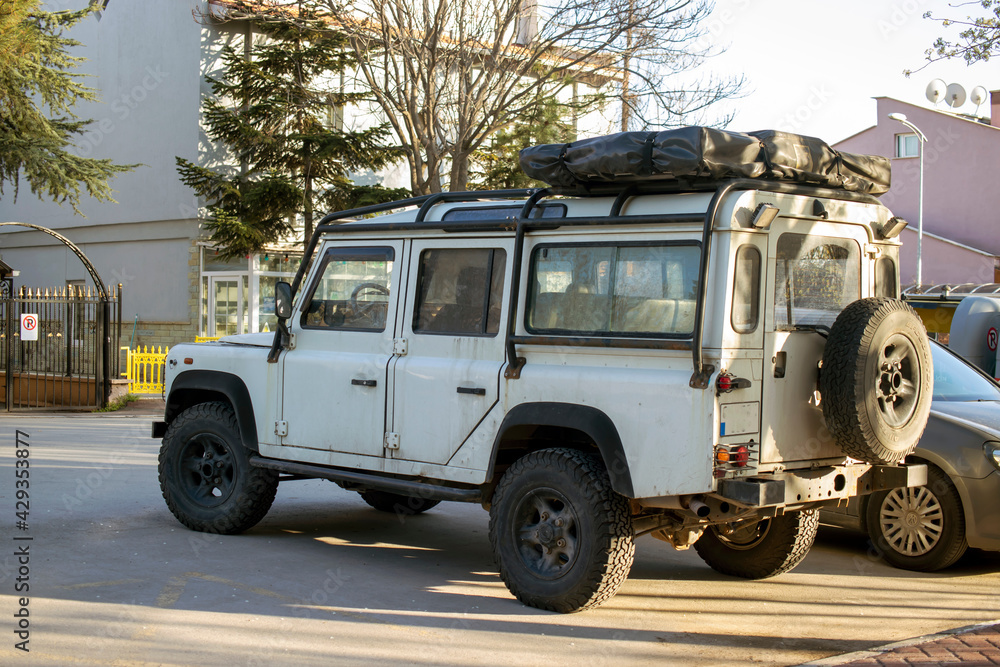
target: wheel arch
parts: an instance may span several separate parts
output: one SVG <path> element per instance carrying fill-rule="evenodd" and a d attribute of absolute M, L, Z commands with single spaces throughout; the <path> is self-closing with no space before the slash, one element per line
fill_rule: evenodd
<path fill-rule="evenodd" d="M 592 443 L 601 457 L 607 471 L 614 491 L 629 498 L 635 498 L 633 484 L 627 459 L 619 433 L 610 417 L 595 407 L 555 402 L 533 402 L 520 404 L 509 411 L 501 424 L 493 445 L 487 479 L 493 479 L 498 468 L 513 462 L 504 460 L 504 453 L 520 452 L 520 456 L 549 446 L 549 437 L 576 433 Z M 558 446 L 568 446 L 564 443 Z"/>
<path fill-rule="evenodd" d="M 182 412 L 196 404 L 217 401 L 228 403 L 233 408 L 240 431 L 240 436 L 244 446 L 254 451 L 259 451 L 256 424 L 251 396 L 243 380 L 234 374 L 208 370 L 191 370 L 180 373 L 172 382 L 170 393 L 166 400 L 163 430 Z"/>

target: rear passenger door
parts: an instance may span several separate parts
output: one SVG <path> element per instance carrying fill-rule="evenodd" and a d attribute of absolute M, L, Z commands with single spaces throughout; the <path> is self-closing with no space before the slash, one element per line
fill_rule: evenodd
<path fill-rule="evenodd" d="M 513 248 L 513 239 L 443 239 L 414 241 L 411 247 L 406 299 L 400 329 L 406 342 L 406 353 L 396 359 L 392 373 L 392 433 L 398 437 L 399 447 L 387 451 L 391 457 L 445 465 L 498 400 L 500 373 L 505 357 L 503 323 L 506 319 L 509 261 Z"/>

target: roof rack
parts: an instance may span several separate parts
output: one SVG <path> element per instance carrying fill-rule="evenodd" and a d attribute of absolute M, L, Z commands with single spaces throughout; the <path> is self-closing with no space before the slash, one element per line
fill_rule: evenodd
<path fill-rule="evenodd" d="M 913 285 L 903 290 L 902 295 L 904 299 L 916 301 L 960 301 L 966 297 L 975 295 L 1000 296 L 1000 283 L 963 283 L 959 284 L 939 284 Z"/>

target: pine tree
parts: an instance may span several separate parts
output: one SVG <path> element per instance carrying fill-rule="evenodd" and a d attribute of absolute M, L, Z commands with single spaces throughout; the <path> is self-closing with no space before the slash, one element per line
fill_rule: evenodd
<path fill-rule="evenodd" d="M 61 203 L 69 202 L 75 213 L 83 215 L 78 206 L 83 190 L 94 199 L 114 202 L 107 180 L 138 165 L 116 165 L 111 160 L 80 157 L 72 153 L 74 137 L 83 133 L 92 120 L 81 120 L 71 111 L 78 101 L 97 101 L 94 91 L 80 82 L 81 75 L 72 72 L 85 59 L 67 54 L 67 50 L 80 44 L 77 40 L 62 37 L 62 33 L 92 13 L 90 9 L 72 12 L 46 12 L 39 10 L 39 0 L 0 0 L 0 195 L 4 195 L 4 185 L 12 187 L 15 202 L 22 182 L 27 183 L 34 195 Z"/>
<path fill-rule="evenodd" d="M 491 139 L 488 149 L 476 152 L 472 159 L 472 175 L 470 181 L 474 189 L 509 189 L 539 187 L 547 187 L 544 183 L 529 178 L 520 167 L 519 150 L 533 145 L 570 142 L 576 140 L 576 131 L 564 108 L 553 98 L 540 96 L 535 107 L 531 108 L 524 116 L 517 119 L 510 128 L 498 131 Z"/>
<path fill-rule="evenodd" d="M 262 250 L 267 245 L 291 236 L 297 216 L 304 224 L 304 243 L 311 237 L 316 213 L 407 196 L 406 190 L 392 190 L 376 186 L 357 186 L 348 178 L 351 171 L 380 168 L 401 156 L 400 150 L 384 145 L 389 133 L 384 125 L 355 132 L 334 127 L 332 116 L 360 97 L 354 94 L 331 91 L 340 73 L 353 64 L 353 55 L 345 50 L 346 39 L 295 1 L 279 6 L 271 2 L 263 14 L 256 3 L 233 2 L 229 4 L 241 19 L 250 20 L 258 36 L 248 56 L 229 45 L 222 52 L 224 76 L 209 79 L 213 96 L 204 100 L 202 109 L 208 137 L 228 150 L 229 163 L 215 167 L 200 166 L 180 157 L 176 159 L 181 180 L 208 201 L 207 227 L 222 256 L 238 256 Z"/>

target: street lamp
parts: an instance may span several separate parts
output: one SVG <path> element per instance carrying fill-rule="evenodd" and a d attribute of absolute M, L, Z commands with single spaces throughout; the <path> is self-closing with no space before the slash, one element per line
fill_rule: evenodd
<path fill-rule="evenodd" d="M 887 116 L 893 120 L 897 121 L 913 131 L 917 136 L 920 143 L 919 150 L 919 178 L 918 201 L 918 227 L 917 264 L 917 287 L 921 290 L 922 280 L 922 261 L 923 197 L 924 162 L 924 144 L 927 139 L 923 132 L 913 124 L 907 120 L 905 114 L 899 113 L 891 113 Z"/>

